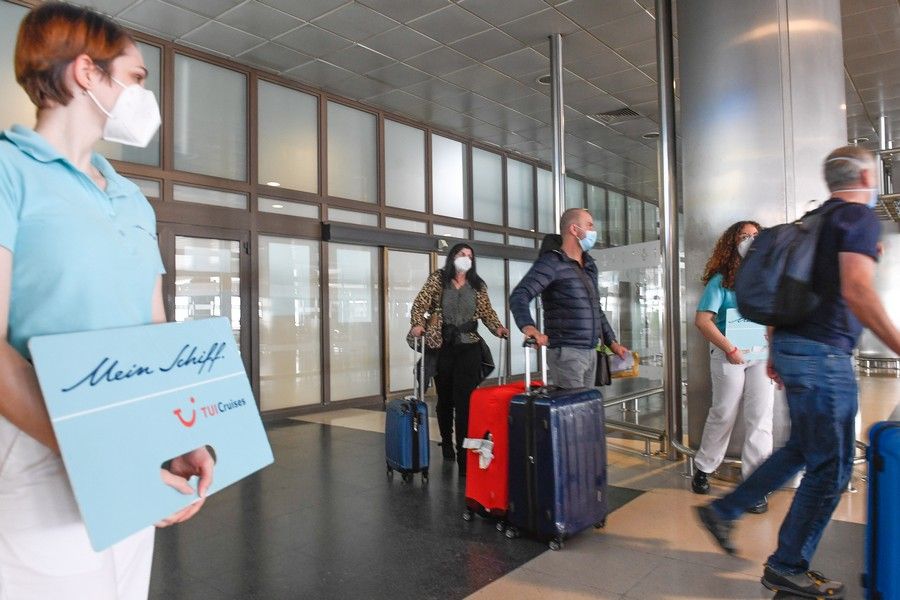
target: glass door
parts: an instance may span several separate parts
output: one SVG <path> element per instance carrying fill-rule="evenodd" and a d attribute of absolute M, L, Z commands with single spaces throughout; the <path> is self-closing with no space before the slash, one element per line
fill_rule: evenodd
<path fill-rule="evenodd" d="M 388 377 L 388 393 L 394 393 L 410 390 L 413 386 L 413 360 L 412 353 L 406 342 L 406 336 L 410 328 L 410 316 L 412 303 L 424 284 L 431 270 L 431 261 L 430 254 L 395 250 L 387 250 L 387 297 L 386 302 Z"/>

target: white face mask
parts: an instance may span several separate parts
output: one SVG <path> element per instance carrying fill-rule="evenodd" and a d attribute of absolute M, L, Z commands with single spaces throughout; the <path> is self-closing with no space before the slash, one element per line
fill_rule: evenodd
<path fill-rule="evenodd" d="M 112 77 L 111 79 L 124 89 L 117 99 L 111 110 L 107 111 L 90 91 L 85 91 L 107 118 L 103 133 L 103 140 L 119 143 L 131 146 L 146 147 L 159 129 L 161 122 L 160 112 L 155 96 L 152 91 L 148 90 L 137 84 L 127 86 Z"/>
<path fill-rule="evenodd" d="M 737 245 L 737 250 L 742 259 L 745 257 L 755 239 L 755 235 L 754 237 L 750 237 L 743 240 Z"/>
<path fill-rule="evenodd" d="M 458 272 L 467 272 L 471 269 L 472 261 L 469 257 L 465 256 L 459 256 L 454 259 L 454 266 Z"/>

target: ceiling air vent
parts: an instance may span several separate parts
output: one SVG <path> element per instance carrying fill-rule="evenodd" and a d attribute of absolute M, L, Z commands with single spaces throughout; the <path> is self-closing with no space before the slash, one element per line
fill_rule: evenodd
<path fill-rule="evenodd" d="M 605 112 L 597 113 L 592 117 L 605 124 L 614 124 L 638 118 L 641 116 L 636 112 L 628 107 Z"/>

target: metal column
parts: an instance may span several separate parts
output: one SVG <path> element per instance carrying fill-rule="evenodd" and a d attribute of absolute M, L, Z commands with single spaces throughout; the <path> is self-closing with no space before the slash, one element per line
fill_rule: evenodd
<path fill-rule="evenodd" d="M 677 188 L 676 181 L 674 81 L 672 26 L 672 0 L 655 0 L 657 53 L 658 93 L 660 113 L 660 135 L 658 145 L 658 166 L 661 242 L 664 272 L 665 307 L 663 313 L 664 343 L 663 351 L 664 363 L 664 391 L 667 439 L 680 444 L 682 440 L 682 365 L 680 270 Z M 677 459 L 677 452 L 671 443 L 668 448 L 668 458 Z"/>
<path fill-rule="evenodd" d="M 552 34 L 550 39 L 551 83 L 552 88 L 551 99 L 553 137 L 553 158 L 552 167 L 554 211 L 556 221 L 554 231 L 559 234 L 559 221 L 564 203 L 565 193 L 565 162 L 564 141 L 565 127 L 563 87 L 562 46 L 562 38 L 560 34 Z"/>

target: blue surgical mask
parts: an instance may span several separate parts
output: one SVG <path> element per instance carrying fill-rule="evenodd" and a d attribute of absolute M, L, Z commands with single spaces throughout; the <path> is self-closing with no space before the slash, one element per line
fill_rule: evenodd
<path fill-rule="evenodd" d="M 585 236 L 579 239 L 580 246 L 584 252 L 591 250 L 594 246 L 596 242 L 597 238 L 597 232 L 594 230 L 585 230 Z M 578 227 L 582 229 L 584 228 Z"/>

